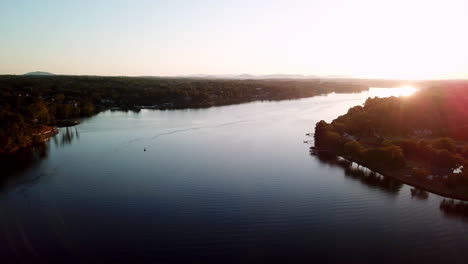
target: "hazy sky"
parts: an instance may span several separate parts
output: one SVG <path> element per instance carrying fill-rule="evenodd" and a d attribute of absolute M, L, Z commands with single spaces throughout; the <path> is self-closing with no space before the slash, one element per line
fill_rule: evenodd
<path fill-rule="evenodd" d="M 191 1 L 89 0 L 30 0 L 0 0 L 0 74 L 18 74 L 39 70 L 62 74 L 133 75 L 224 74 L 250 73 L 255 74 L 288 73 L 327 75 L 349 75 L 357 77 L 413 78 L 468 78 L 468 0 L 444 0 L 440 1 L 422 0 L 364 0 L 252 1 L 195 0 Z"/>

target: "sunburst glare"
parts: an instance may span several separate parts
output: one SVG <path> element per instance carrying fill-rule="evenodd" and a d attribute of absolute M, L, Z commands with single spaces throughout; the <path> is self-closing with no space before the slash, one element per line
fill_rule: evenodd
<path fill-rule="evenodd" d="M 401 96 L 409 96 L 415 93 L 418 89 L 410 85 L 405 85 L 400 88 L 395 88 L 396 91 L 400 93 Z"/>
<path fill-rule="evenodd" d="M 403 85 L 403 86 L 395 88 L 389 88 L 371 87 L 369 91 L 371 97 L 389 97 L 396 96 L 394 97 L 405 96 L 410 96 L 415 93 L 418 89 L 411 85 Z"/>

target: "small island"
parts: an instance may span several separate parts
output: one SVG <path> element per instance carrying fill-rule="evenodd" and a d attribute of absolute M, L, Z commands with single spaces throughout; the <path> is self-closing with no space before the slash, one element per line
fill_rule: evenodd
<path fill-rule="evenodd" d="M 468 173 L 466 169 L 468 162 L 468 90 L 463 87 L 453 87 L 435 87 L 423 89 L 411 96 L 406 97 L 368 98 L 363 106 L 352 107 L 346 114 L 338 117 L 330 123 L 323 121 L 318 122 L 315 127 L 315 146 L 310 149 L 312 153 L 327 153 L 335 155 L 356 163 L 382 175 L 395 178 L 414 187 L 454 199 L 468 200 Z"/>

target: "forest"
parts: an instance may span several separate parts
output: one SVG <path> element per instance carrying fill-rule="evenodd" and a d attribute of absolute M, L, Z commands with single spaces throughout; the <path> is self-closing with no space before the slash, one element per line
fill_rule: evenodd
<path fill-rule="evenodd" d="M 330 80 L 295 80 L 291 79 L 247 80 L 180 78 L 135 77 L 62 76 L 6 76 L 0 76 L 0 153 L 11 153 L 21 148 L 29 146 L 40 140 L 33 135 L 64 120 L 90 116 L 106 109 L 137 110 L 142 108 L 163 109 L 199 108 L 240 103 L 259 100 L 277 100 L 303 98 L 333 92 L 341 93 L 358 92 L 368 89 L 367 85 L 363 83 L 341 82 Z"/>
<path fill-rule="evenodd" d="M 404 176 L 416 182 L 434 186 L 439 185 L 438 189 L 457 189 L 457 193 L 468 193 L 468 162 L 468 90 L 464 85 L 456 86 L 440 86 L 424 89 L 408 97 L 368 98 L 364 104 L 350 108 L 346 114 L 338 117 L 329 124 L 323 120 L 317 123 L 315 129 L 315 150 L 329 152 L 342 156 L 379 172 L 389 172 L 394 175 Z"/>

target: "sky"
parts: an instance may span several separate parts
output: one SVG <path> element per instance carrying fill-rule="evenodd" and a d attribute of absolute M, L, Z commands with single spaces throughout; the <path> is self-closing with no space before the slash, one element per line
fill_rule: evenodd
<path fill-rule="evenodd" d="M 188 1 L 176 0 L 165 1 L 149 0 L 0 0 L 0 74 L 21 74 L 32 71 L 46 71 L 58 74 L 85 75 L 164 76 L 199 74 L 294 74 L 375 78 L 427 79 L 454 78 L 468 78 L 468 0 L 462 0 L 351 0 L 290 0 L 286 1 L 264 0 L 255 1 L 197 0 Z"/>

